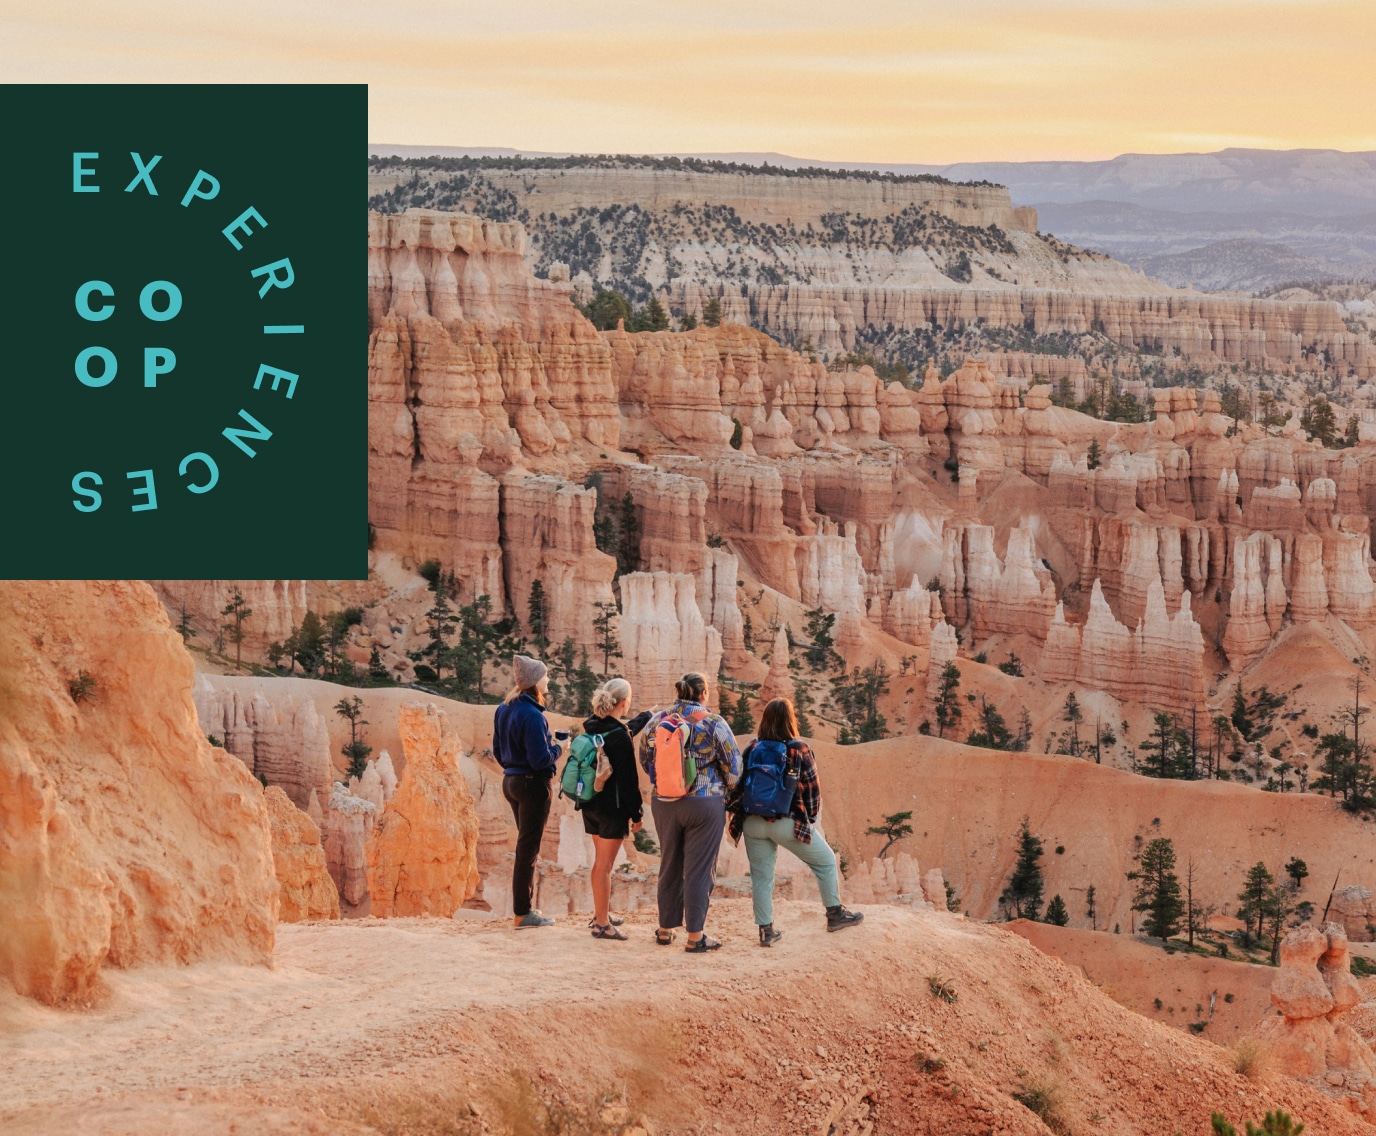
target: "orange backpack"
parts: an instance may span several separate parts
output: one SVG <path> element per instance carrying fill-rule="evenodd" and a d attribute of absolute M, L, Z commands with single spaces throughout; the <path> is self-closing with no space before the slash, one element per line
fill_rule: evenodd
<path fill-rule="evenodd" d="M 672 711 L 665 714 L 655 729 L 654 788 L 655 795 L 667 799 L 677 799 L 687 796 L 691 791 L 698 774 L 697 762 L 689 750 L 692 728 L 708 716 L 708 711 L 695 711 L 685 717 Z"/>

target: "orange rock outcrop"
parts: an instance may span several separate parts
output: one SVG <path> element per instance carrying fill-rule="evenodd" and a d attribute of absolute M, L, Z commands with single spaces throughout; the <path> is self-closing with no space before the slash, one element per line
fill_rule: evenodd
<path fill-rule="evenodd" d="M 221 958 L 264 964 L 272 952 L 277 901 L 268 815 L 261 788 L 240 761 L 205 741 L 192 702 L 193 664 L 151 588 L 144 583 L 0 582 L 0 656 L 6 661 L 0 730 L 0 904 L 6 912 L 0 942 L 0 971 L 19 991 L 52 1003 L 90 995 L 102 967 Z"/>
<path fill-rule="evenodd" d="M 1266 1042 L 1279 1068 L 1289 1075 L 1307 1081 L 1323 1091 L 1349 1099 L 1362 1112 L 1376 1102 L 1376 1054 L 1341 1017 L 1362 1001 L 1361 989 L 1350 971 L 1350 953 L 1346 934 L 1340 925 L 1328 922 L 1321 931 L 1306 923 L 1287 934 L 1280 948 L 1280 968 L 1272 984 L 1271 999 L 1280 1016 L 1265 1018 L 1256 1033 Z"/>
<path fill-rule="evenodd" d="M 294 804 L 280 788 L 270 785 L 263 793 L 271 827 L 274 870 L 279 887 L 278 918 L 280 922 L 297 922 L 314 919 L 337 919 L 340 915 L 339 894 L 328 872 L 319 828 L 311 818 Z"/>
<path fill-rule="evenodd" d="M 372 914 L 377 917 L 419 915 L 451 916 L 478 888 L 477 855 L 479 824 L 474 801 L 459 766 L 459 741 L 443 711 L 433 703 L 408 703 L 400 709 L 398 723 L 407 763 L 395 793 L 385 807 L 366 846 L 368 887 Z"/>

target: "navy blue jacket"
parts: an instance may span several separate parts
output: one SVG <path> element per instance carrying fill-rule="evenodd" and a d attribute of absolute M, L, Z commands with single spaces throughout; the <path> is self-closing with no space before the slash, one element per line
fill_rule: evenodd
<path fill-rule="evenodd" d="M 551 777 L 555 771 L 559 748 L 553 740 L 543 709 L 537 701 L 528 694 L 523 694 L 511 702 L 505 702 L 497 707 L 494 719 L 493 754 L 508 775 L 525 775 L 534 774 Z"/>

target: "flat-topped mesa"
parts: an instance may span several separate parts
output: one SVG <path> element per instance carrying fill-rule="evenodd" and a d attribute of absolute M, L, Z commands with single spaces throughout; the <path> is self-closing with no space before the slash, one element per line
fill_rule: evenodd
<path fill-rule="evenodd" d="M 1177 615 L 1168 616 L 1163 587 L 1158 578 L 1149 586 L 1144 614 L 1134 632 L 1116 620 L 1096 579 L 1091 595 L 1089 615 L 1082 628 L 1066 622 L 1063 603 L 1057 605 L 1037 671 L 1045 681 L 1073 683 L 1084 688 L 1106 691 L 1119 699 L 1182 715 L 1205 705 L 1204 643 L 1200 628 L 1192 617 L 1189 592 L 1183 592 Z"/>
<path fill-rule="evenodd" d="M 692 576 L 678 572 L 629 573 L 620 577 L 621 601 L 620 638 L 623 660 L 623 674 L 632 685 L 639 704 L 666 704 L 674 699 L 674 684 L 685 672 L 696 671 L 713 681 L 718 673 L 723 653 L 721 632 L 706 623 L 696 603 L 696 582 Z"/>
<path fill-rule="evenodd" d="M 1004 230 L 1036 233 L 1036 209 L 1014 206 L 1006 187 L 983 183 L 954 183 L 932 177 L 909 179 L 870 175 L 800 177 L 780 173 L 716 171 L 621 166 L 613 168 L 567 166 L 557 169 L 484 169 L 483 176 L 533 217 L 539 213 L 567 214 L 579 209 L 603 210 L 609 201 L 638 206 L 646 212 L 669 212 L 678 206 L 713 206 L 733 210 L 740 220 L 793 228 L 824 228 L 835 213 L 901 213 L 905 209 L 929 210 L 968 226 L 998 226 Z"/>

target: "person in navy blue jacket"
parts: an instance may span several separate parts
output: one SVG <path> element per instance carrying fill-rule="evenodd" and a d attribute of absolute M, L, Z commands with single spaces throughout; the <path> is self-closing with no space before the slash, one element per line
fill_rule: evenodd
<path fill-rule="evenodd" d="M 503 792 L 512 810 L 518 830 L 512 881 L 513 922 L 518 929 L 551 925 L 553 921 L 532 908 L 534 869 L 551 804 L 551 784 L 560 750 L 551 734 L 544 710 L 548 679 L 547 669 L 541 661 L 517 654 L 512 663 L 516 683 L 503 704 L 499 705 L 494 716 L 493 755 L 504 769 Z"/>

